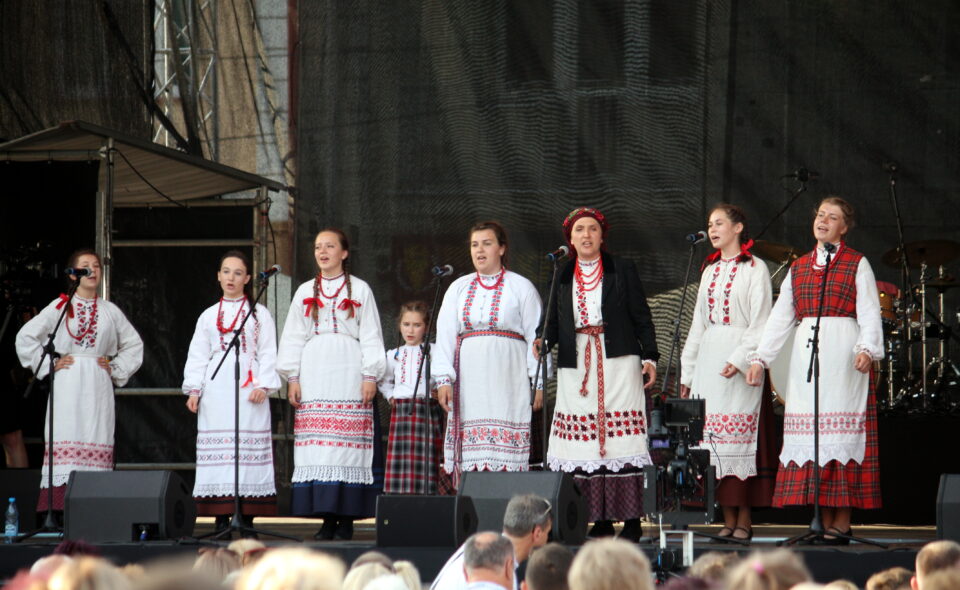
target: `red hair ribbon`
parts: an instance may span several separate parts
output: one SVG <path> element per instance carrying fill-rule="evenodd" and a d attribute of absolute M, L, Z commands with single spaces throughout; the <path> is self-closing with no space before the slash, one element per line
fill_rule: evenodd
<path fill-rule="evenodd" d="M 312 305 L 318 309 L 325 307 L 321 299 L 313 297 L 303 299 L 303 303 L 305 307 L 304 317 L 310 316 L 311 310 Z"/>
<path fill-rule="evenodd" d="M 343 299 L 337 307 L 341 310 L 347 310 L 351 308 L 357 308 L 361 307 L 361 303 L 359 301 L 348 299 Z"/>
<path fill-rule="evenodd" d="M 66 294 L 62 293 L 58 296 L 59 301 L 56 306 L 56 309 L 59 310 L 69 301 L 69 297 Z"/>
<path fill-rule="evenodd" d="M 253 382 L 253 378 L 252 369 L 248 370 L 248 374 L 247 379 L 242 385 L 242 387 L 246 387 L 252 383 Z"/>
<path fill-rule="evenodd" d="M 748 250 L 754 245 L 754 241 L 750 239 L 745 244 L 741 244 L 740 253 L 736 258 L 736 262 L 744 262 L 751 259 L 751 265 L 754 264 L 752 253 Z M 701 267 L 701 271 L 721 258 L 722 252 L 718 249 L 708 256 L 706 258 Z"/>

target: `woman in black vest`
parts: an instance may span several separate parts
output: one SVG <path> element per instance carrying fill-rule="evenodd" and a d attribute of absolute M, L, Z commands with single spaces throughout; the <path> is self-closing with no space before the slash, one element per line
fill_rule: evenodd
<path fill-rule="evenodd" d="M 558 290 L 550 308 L 546 338 L 548 347 L 559 344 L 557 401 L 550 436 L 548 460 L 551 469 L 571 472 L 588 502 L 592 537 L 613 535 L 613 521 L 625 522 L 621 537 L 637 541 L 641 533 L 643 466 L 650 463 L 646 434 L 646 401 L 644 390 L 655 382 L 658 354 L 650 310 L 634 262 L 604 252 L 608 223 L 598 210 L 583 207 L 570 212 L 562 226 L 571 249 L 571 258 L 559 275 Z"/>

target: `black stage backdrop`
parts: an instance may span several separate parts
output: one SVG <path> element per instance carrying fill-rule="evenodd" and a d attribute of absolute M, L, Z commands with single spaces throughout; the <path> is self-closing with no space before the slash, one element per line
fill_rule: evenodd
<path fill-rule="evenodd" d="M 410 298 L 430 299 L 428 266 L 451 262 L 460 274 L 471 270 L 466 244 L 469 225 L 489 217 L 504 222 L 510 234 L 510 267 L 544 287 L 550 270 L 542 254 L 560 245 L 563 215 L 578 205 L 598 206 L 611 220 L 610 250 L 636 260 L 651 299 L 662 353 L 667 353 L 688 251 L 682 236 L 704 227 L 704 214 L 715 201 L 726 200 L 745 207 L 755 234 L 786 205 L 797 182 L 781 177 L 804 166 L 822 175 L 762 237 L 805 249 L 811 247 L 812 209 L 821 197 L 838 193 L 853 203 L 861 217 L 848 243 L 867 254 L 879 279 L 898 283 L 898 271 L 881 263 L 881 256 L 898 244 L 885 161 L 897 160 L 900 170 L 897 187 L 906 241 L 958 237 L 956 211 L 960 202 L 960 36 L 960 5 L 950 0 L 855 3 L 740 0 L 654 2 L 614 0 L 401 0 L 389 3 L 361 0 L 349 3 L 301 3 L 299 7 L 300 58 L 298 126 L 297 280 L 307 280 L 315 271 L 311 246 L 316 231 L 328 225 L 344 227 L 352 242 L 353 271 L 373 285 L 390 346 L 397 305 Z M 956 291 L 947 297 L 948 320 L 956 325 Z"/>

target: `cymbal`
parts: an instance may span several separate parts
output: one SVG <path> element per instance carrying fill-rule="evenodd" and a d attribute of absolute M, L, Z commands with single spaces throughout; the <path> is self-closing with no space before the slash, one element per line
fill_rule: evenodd
<path fill-rule="evenodd" d="M 926 287 L 935 289 L 940 290 L 944 290 L 953 288 L 960 287 L 960 283 L 954 280 L 948 279 L 935 279 L 926 282 Z"/>
<path fill-rule="evenodd" d="M 950 240 L 925 240 L 904 244 L 910 268 L 920 268 L 922 262 L 926 262 L 927 266 L 935 267 L 951 262 L 960 256 L 960 243 Z M 889 266 L 898 267 L 901 259 L 899 249 L 895 248 L 885 253 L 882 258 L 883 262 Z"/>
<path fill-rule="evenodd" d="M 765 259 L 782 263 L 793 261 L 805 252 L 799 249 L 789 245 L 772 242 L 764 240 L 756 240 L 751 250 L 758 256 Z"/>

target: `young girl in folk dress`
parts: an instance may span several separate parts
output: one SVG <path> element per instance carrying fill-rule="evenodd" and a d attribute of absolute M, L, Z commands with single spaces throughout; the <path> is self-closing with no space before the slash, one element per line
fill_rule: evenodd
<path fill-rule="evenodd" d="M 234 375 L 235 352 L 231 350 L 214 379 L 213 374 L 236 331 L 252 309 L 250 262 L 245 253 L 233 250 L 221 256 L 217 278 L 223 293 L 219 302 L 205 310 L 198 319 L 185 366 L 182 390 L 188 397 L 186 404 L 190 411 L 198 414 L 197 463 L 194 493 L 199 515 L 216 515 L 218 529 L 225 528 L 234 509 L 234 455 L 235 403 L 240 403 L 240 456 L 239 491 L 241 499 L 241 510 L 247 525 L 252 526 L 253 515 L 271 515 L 276 513 L 276 495 L 272 450 L 271 417 L 267 394 L 280 388 L 280 381 L 275 369 L 276 355 L 276 328 L 269 311 L 259 304 L 244 326 L 240 341 L 240 398 L 236 401 Z"/>
<path fill-rule="evenodd" d="M 707 414 L 702 448 L 710 450 L 710 458 L 719 480 L 715 497 L 723 508 L 724 524 L 717 536 L 746 540 L 752 538 L 751 506 L 769 506 L 772 498 L 776 469 L 776 448 L 771 399 L 761 386 L 751 386 L 744 380 L 750 364 L 746 357 L 755 351 L 772 305 L 771 282 L 766 264 L 753 258 L 749 250 L 753 243 L 749 238 L 746 215 L 738 206 L 724 203 L 717 205 L 709 215 L 708 234 L 715 251 L 705 261 L 690 328 L 681 358 L 681 397 L 705 398 Z"/>
<path fill-rule="evenodd" d="M 101 272 L 101 259 L 93 250 L 81 250 L 71 255 L 68 267 L 90 270 L 90 275 L 80 278 L 71 276 L 71 280 L 79 282 L 69 310 L 54 339 L 56 350 L 60 356 L 54 367 L 54 423 L 53 510 L 63 510 L 67 482 L 72 471 L 108 471 L 113 469 L 115 415 L 114 386 L 123 386 L 142 364 L 143 343 L 139 335 L 117 306 L 97 296 Z M 36 379 L 46 378 L 49 369 L 48 358 L 40 365 L 42 347 L 53 329 L 68 298 L 63 294 L 25 324 L 16 337 L 16 350 L 23 367 L 36 371 Z M 48 488 L 48 460 L 46 444 L 40 487 Z M 42 491 L 36 508 L 42 512 L 48 509 L 48 494 Z M 52 434 L 45 430 L 45 440 Z"/>
<path fill-rule="evenodd" d="M 436 399 L 431 394 L 433 381 L 426 373 L 423 345 L 427 327 L 428 305 L 420 300 L 403 304 L 400 310 L 399 329 L 404 341 L 403 345 L 388 351 L 386 355 L 386 373 L 380 385 L 381 392 L 390 401 L 392 409 L 387 453 L 384 494 L 436 494 L 438 490 L 438 477 L 442 454 L 442 431 L 444 414 Z"/>
<path fill-rule="evenodd" d="M 319 270 L 315 278 L 300 285 L 294 296 L 280 341 L 277 369 L 287 380 L 289 402 L 296 409 L 292 511 L 300 515 L 323 515 L 324 525 L 315 536 L 318 540 L 352 538 L 354 519 L 374 516 L 376 496 L 382 487 L 382 468 L 374 469 L 374 465 L 383 465 L 372 402 L 385 365 L 385 354 L 378 310 L 369 285 L 349 273 L 349 243 L 342 230 L 331 228 L 320 231 L 315 238 L 314 254 Z"/>

